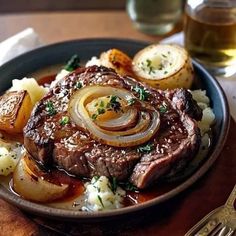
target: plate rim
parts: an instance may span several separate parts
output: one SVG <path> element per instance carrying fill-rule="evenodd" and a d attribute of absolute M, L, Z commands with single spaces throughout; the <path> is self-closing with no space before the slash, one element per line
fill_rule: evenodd
<path fill-rule="evenodd" d="M 222 88 L 217 80 L 202 66 L 193 59 L 193 64 L 199 71 L 204 72 L 208 78 L 210 78 L 211 83 L 217 90 L 217 94 L 220 95 L 220 99 L 222 102 L 222 108 L 223 112 L 222 117 L 222 131 L 219 136 L 216 146 L 209 157 L 199 169 L 192 175 L 176 187 L 164 194 L 146 202 L 136 205 L 118 209 L 96 212 L 85 212 L 61 209 L 51 207 L 36 203 L 23 199 L 16 195 L 8 191 L 0 184 L 0 197 L 14 205 L 28 212 L 50 218 L 64 219 L 71 220 L 105 220 L 108 218 L 112 219 L 115 217 L 131 214 L 150 208 L 170 199 L 182 192 L 191 186 L 207 172 L 218 157 L 223 148 L 227 138 L 230 125 L 230 121 L 229 108 L 226 96 Z M 82 43 L 114 43 L 119 43 L 126 44 L 130 43 L 142 46 L 148 45 L 152 42 L 148 42 L 137 40 L 113 38 L 86 38 L 84 39 L 80 39 L 70 40 L 42 46 L 18 56 L 1 66 L 0 70 L 3 70 L 20 59 L 36 53 L 42 50 L 47 50 L 53 47 L 58 47 L 65 46 L 65 44 Z"/>

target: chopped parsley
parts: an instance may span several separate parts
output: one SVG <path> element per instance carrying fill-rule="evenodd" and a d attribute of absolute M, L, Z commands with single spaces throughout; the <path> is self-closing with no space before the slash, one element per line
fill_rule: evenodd
<path fill-rule="evenodd" d="M 93 183 L 93 184 L 97 182 L 99 180 L 100 176 L 95 176 L 92 178 L 96 181 L 94 182 Z"/>
<path fill-rule="evenodd" d="M 91 118 L 93 119 L 91 120 L 96 120 L 96 119 L 98 115 L 96 114 L 92 114 Z"/>
<path fill-rule="evenodd" d="M 104 114 L 106 111 L 104 108 L 100 108 L 100 106 L 97 111 L 98 113 L 98 115 Z"/>
<path fill-rule="evenodd" d="M 77 81 L 76 84 L 76 88 L 78 89 L 82 88 L 82 83 L 79 81 Z"/>
<path fill-rule="evenodd" d="M 128 100 L 128 104 L 129 106 L 134 104 L 136 101 L 136 99 L 134 98 L 132 98 Z"/>
<path fill-rule="evenodd" d="M 167 106 L 165 105 L 161 105 L 159 108 L 160 113 L 162 113 L 162 114 L 167 112 L 168 110 Z"/>
<path fill-rule="evenodd" d="M 46 104 L 46 108 L 45 108 L 48 114 L 48 115 L 52 116 L 56 114 L 57 113 L 54 106 L 52 101 L 48 101 Z"/>
<path fill-rule="evenodd" d="M 97 197 L 99 201 L 103 208 L 104 208 L 104 205 L 101 197 L 99 196 L 101 195 L 97 195 Z"/>
<path fill-rule="evenodd" d="M 60 121 L 60 125 L 64 126 L 70 122 L 69 117 L 67 116 L 63 116 Z"/>
<path fill-rule="evenodd" d="M 136 86 L 133 90 L 139 94 L 139 99 L 142 101 L 144 101 L 148 99 L 149 95 L 150 95 L 148 91 L 143 88 Z"/>
<path fill-rule="evenodd" d="M 146 59 L 146 61 L 145 62 L 141 62 L 142 68 L 142 70 L 147 71 L 147 69 L 149 74 L 156 72 L 154 70 L 154 67 L 152 65 L 152 61 L 150 59 Z"/>
<path fill-rule="evenodd" d="M 110 180 L 110 184 L 108 186 L 115 195 L 118 186 L 117 183 L 117 179 L 114 177 L 113 176 Z"/>
<path fill-rule="evenodd" d="M 121 99 L 120 98 L 114 95 L 111 95 L 110 100 L 107 104 L 106 108 L 114 110 L 116 112 L 117 112 L 121 109 L 121 105 L 119 101 L 117 101 Z"/>
<path fill-rule="evenodd" d="M 143 145 L 138 147 L 137 150 L 139 153 L 143 153 L 147 154 L 151 152 L 151 150 L 152 152 L 154 148 L 154 144 L 148 143 L 149 144 Z"/>
<path fill-rule="evenodd" d="M 64 67 L 64 69 L 70 72 L 73 71 L 79 67 L 80 67 L 80 57 L 79 59 L 78 55 L 73 55 Z"/>
<path fill-rule="evenodd" d="M 94 120 L 97 119 L 98 116 L 105 113 L 107 111 L 114 110 L 115 112 L 119 112 L 117 111 L 121 110 L 121 105 L 119 101 L 117 100 L 121 99 L 117 96 L 113 95 L 109 96 L 106 98 L 110 98 L 109 102 L 105 103 L 102 99 L 100 102 L 95 104 L 94 106 L 97 107 L 96 112 L 97 113 L 95 113 L 90 117 Z"/>
<path fill-rule="evenodd" d="M 138 189 L 136 186 L 129 182 L 126 182 L 124 188 L 129 191 L 137 191 Z"/>

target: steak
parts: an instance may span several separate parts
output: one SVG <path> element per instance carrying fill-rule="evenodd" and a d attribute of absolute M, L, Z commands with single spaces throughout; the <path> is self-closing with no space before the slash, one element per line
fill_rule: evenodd
<path fill-rule="evenodd" d="M 201 119 L 201 110 L 193 99 L 190 93 L 184 89 L 180 89 L 160 91 L 151 88 L 128 77 L 122 77 L 115 73 L 114 70 L 103 67 L 92 66 L 87 68 L 80 68 L 70 74 L 56 84 L 36 105 L 24 130 L 24 143 L 27 150 L 37 162 L 45 167 L 50 168 L 53 166 L 63 170 L 72 175 L 89 178 L 97 175 L 100 176 L 115 177 L 120 181 L 129 181 L 141 189 L 146 187 L 153 183 L 161 176 L 167 173 L 175 166 L 181 163 L 187 164 L 198 151 L 201 139 L 199 130 L 195 121 Z M 160 128 L 151 141 L 154 148 L 148 153 L 144 153 L 137 151 L 139 147 L 127 147 L 125 148 L 106 145 L 92 139 L 90 133 L 78 126 L 72 121 L 64 126 L 60 125 L 60 121 L 63 116 L 68 116 L 68 104 L 73 93 L 78 90 L 77 85 L 79 81 L 82 86 L 95 85 L 107 85 L 128 90 L 138 98 L 139 94 L 133 89 L 137 86 L 146 90 L 149 94 L 147 102 L 160 110 Z M 50 115 L 49 105 L 53 108 Z"/>

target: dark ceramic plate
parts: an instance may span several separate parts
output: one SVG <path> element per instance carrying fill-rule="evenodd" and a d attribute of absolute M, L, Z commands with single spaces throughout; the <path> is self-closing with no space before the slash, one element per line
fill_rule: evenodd
<path fill-rule="evenodd" d="M 24 210 L 31 212 L 38 215 L 60 219 L 87 221 L 93 221 L 110 219 L 135 213 L 142 210 L 147 209 L 163 202 L 173 197 L 188 188 L 210 168 L 220 153 L 225 142 L 229 126 L 229 117 L 227 101 L 222 89 L 216 80 L 201 66 L 197 63 L 193 62 L 197 80 L 198 87 L 205 89 L 208 95 L 211 99 L 213 109 L 216 116 L 216 122 L 213 131 L 212 147 L 205 162 L 189 177 L 171 190 L 151 200 L 144 203 L 116 210 L 94 213 L 90 213 L 77 211 L 57 209 L 43 205 L 30 202 L 19 197 L 6 189 L 0 183 L 0 197 Z M 63 63 L 69 59 L 72 55 L 77 53 L 84 62 L 94 56 L 98 56 L 102 52 L 111 48 L 117 48 L 122 50 L 132 57 L 138 51 L 148 45 L 147 43 L 136 41 L 112 39 L 89 39 L 87 40 L 78 40 L 60 43 L 39 48 L 14 59 L 0 67 L 0 91 L 3 92 L 11 86 L 11 79 L 18 79 L 30 74 L 35 71 L 52 65 Z"/>

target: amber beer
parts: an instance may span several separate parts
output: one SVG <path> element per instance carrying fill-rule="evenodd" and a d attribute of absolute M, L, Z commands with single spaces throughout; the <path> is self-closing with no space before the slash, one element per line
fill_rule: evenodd
<path fill-rule="evenodd" d="M 193 10 L 186 7 L 185 24 L 184 28 L 185 32 L 185 46 L 189 52 L 191 56 L 199 61 L 209 67 L 221 68 L 235 65 L 235 72 L 236 70 L 236 7 L 232 8 L 228 7 L 213 7 L 208 6 L 204 7 L 200 7 Z"/>

